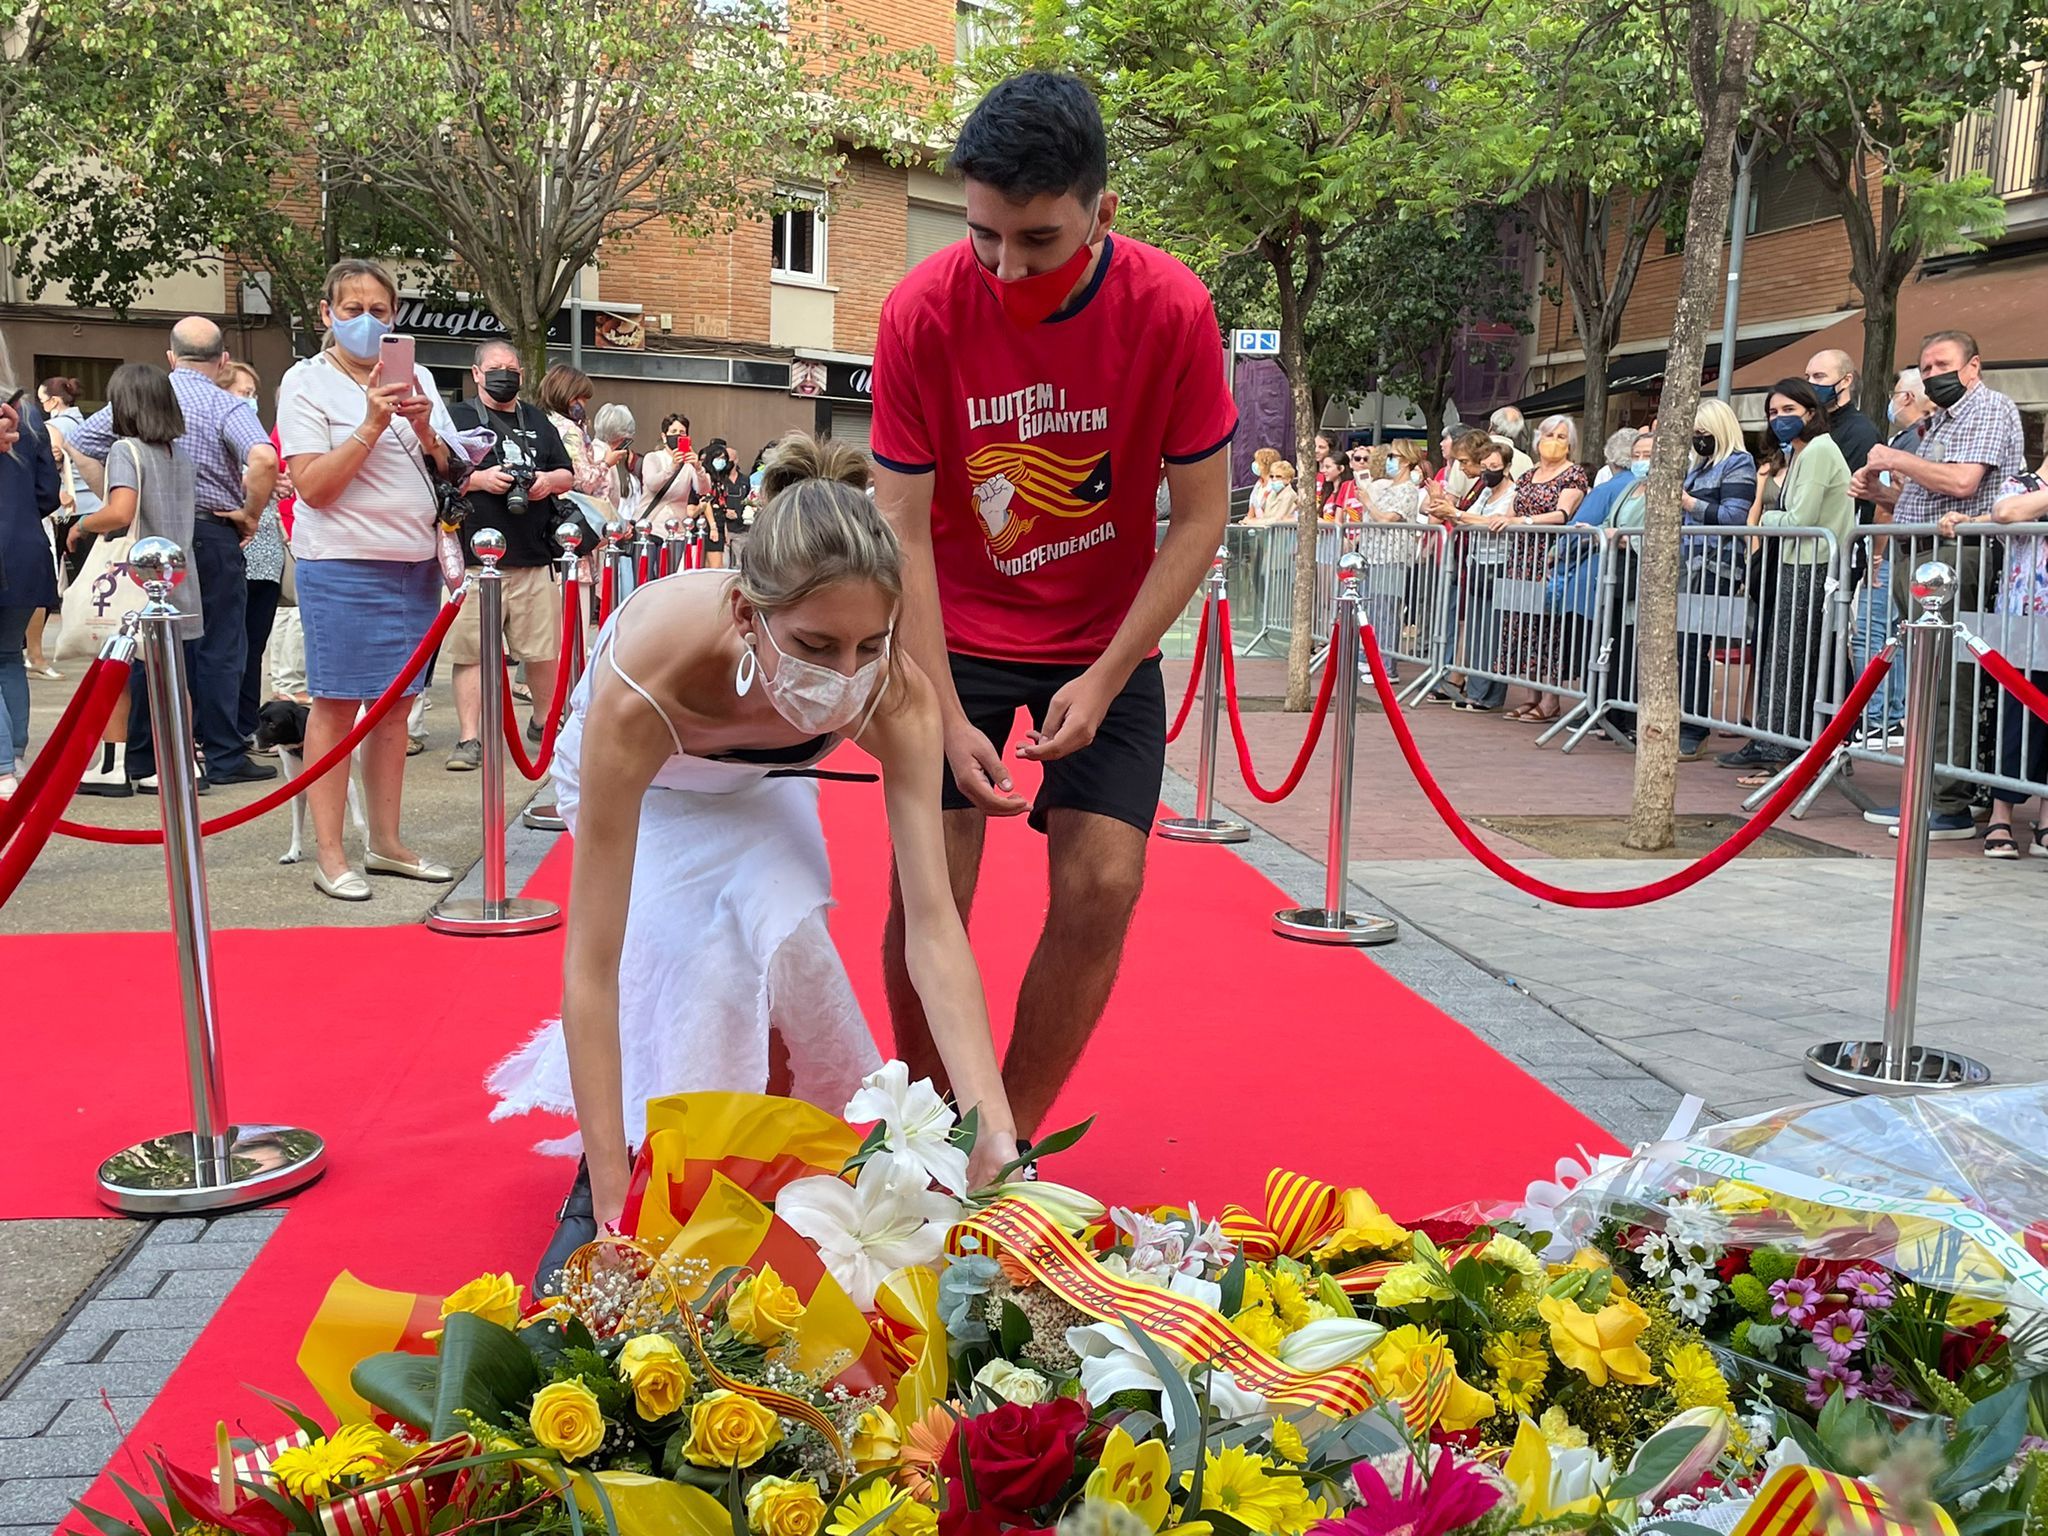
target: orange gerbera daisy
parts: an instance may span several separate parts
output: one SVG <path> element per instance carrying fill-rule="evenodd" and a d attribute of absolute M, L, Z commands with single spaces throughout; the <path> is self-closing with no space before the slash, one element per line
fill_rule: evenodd
<path fill-rule="evenodd" d="M 998 1248 L 996 1258 L 1003 1275 L 1013 1288 L 1019 1290 L 1030 1289 L 1038 1284 L 1037 1278 L 1006 1248 Z"/>
<path fill-rule="evenodd" d="M 935 1490 L 934 1473 L 955 1432 L 955 1422 L 944 1406 L 934 1403 L 921 1418 L 904 1427 L 898 1461 L 898 1476 L 903 1487 L 917 1499 L 929 1499 Z"/>

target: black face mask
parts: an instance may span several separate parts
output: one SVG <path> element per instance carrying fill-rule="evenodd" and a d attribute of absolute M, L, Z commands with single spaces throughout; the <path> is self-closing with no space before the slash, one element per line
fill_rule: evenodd
<path fill-rule="evenodd" d="M 1704 459 L 1712 457 L 1716 444 L 1715 438 L 1710 433 L 1695 433 L 1691 439 L 1691 445 L 1696 455 Z"/>
<path fill-rule="evenodd" d="M 1486 468 L 1481 470 L 1480 481 L 1484 486 L 1491 488 L 1499 486 L 1505 478 L 1505 470 L 1497 468 Z"/>
<path fill-rule="evenodd" d="M 496 400 L 509 402 L 517 398 L 522 380 L 520 370 L 508 368 L 492 368 L 484 371 L 482 387 L 485 394 Z"/>
<path fill-rule="evenodd" d="M 1958 370 L 1944 373 L 1924 375 L 1923 388 L 1929 399 L 1939 408 L 1947 409 L 1959 402 L 1967 392 L 1966 387 L 1961 383 Z"/>

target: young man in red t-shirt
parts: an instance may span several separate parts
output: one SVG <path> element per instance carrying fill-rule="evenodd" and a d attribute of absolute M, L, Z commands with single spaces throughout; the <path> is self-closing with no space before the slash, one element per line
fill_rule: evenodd
<path fill-rule="evenodd" d="M 1156 646 L 1208 571 L 1228 517 L 1227 446 L 1237 421 L 1212 302 L 1200 280 L 1165 252 L 1110 233 L 1115 209 L 1099 107 L 1072 77 L 1027 72 L 995 87 L 967 118 L 951 161 L 964 180 L 969 239 L 927 259 L 903 279 L 884 307 L 875 354 L 872 452 L 878 466 L 877 499 L 906 545 L 907 583 L 898 635 L 940 687 L 946 716 L 946 838 L 955 892 L 964 916 L 975 893 L 987 816 L 1023 814 L 1048 838 L 1050 899 L 1042 935 L 1021 987 L 1004 1075 L 1021 1137 L 1033 1136 L 1102 1014 L 1119 965 L 1164 771 L 1166 712 Z M 884 964 L 899 1053 L 917 1075 L 944 1079 L 905 959 L 900 898 L 893 893 Z M 1033 723 L 1017 755 L 1045 765 L 1034 805 L 1014 795 L 1002 752 L 1020 706 Z M 1172 513 L 1155 555 L 1155 494 L 1163 463 Z"/>

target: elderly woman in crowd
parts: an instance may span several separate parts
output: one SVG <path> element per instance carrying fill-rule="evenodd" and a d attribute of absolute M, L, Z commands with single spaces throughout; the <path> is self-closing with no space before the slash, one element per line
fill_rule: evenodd
<path fill-rule="evenodd" d="M 641 462 L 631 445 L 637 432 L 637 423 L 631 409 L 615 402 L 600 407 L 591 419 L 590 432 L 592 461 L 603 464 L 607 477 L 606 497 L 614 507 L 623 511 L 630 506 L 637 507 L 643 489 L 660 489 L 643 487 L 640 474 Z"/>
<path fill-rule="evenodd" d="M 1575 422 L 1565 415 L 1547 417 L 1537 429 L 1535 465 L 1516 482 L 1512 516 L 1490 519 L 1490 528 L 1560 526 L 1571 520 L 1590 488 L 1585 470 L 1575 462 L 1579 437 Z M 1557 667 L 1555 627 L 1546 613 L 1517 612 L 1506 615 L 1503 622 L 1502 670 L 1528 677 L 1554 678 Z M 1505 573 L 1509 579 L 1532 581 L 1545 579 L 1554 546 L 1549 540 L 1523 534 L 1510 542 Z M 1562 710 L 1559 697 L 1534 688 L 1531 701 L 1503 718 L 1535 723 L 1555 720 Z"/>
<path fill-rule="evenodd" d="M 2025 624 L 2007 622 L 2002 650 L 2035 688 L 2048 692 L 2048 527 L 2040 531 L 2008 537 L 2004 545 L 2004 571 L 1996 611 L 2024 619 Z M 1999 705 L 2001 726 L 1997 770 L 2002 777 L 2039 783 L 2048 779 L 2048 725 L 2014 698 L 2001 694 Z M 2038 524 L 2048 519 L 2048 461 L 2035 476 L 2007 478 L 1988 518 L 1962 518 L 1952 513 L 1939 524 L 1939 533 L 1948 538 L 1960 523 Z M 2014 810 L 2028 798 L 2021 792 L 1994 786 L 1984 850 L 1985 857 L 2009 861 L 2020 857 L 2013 824 Z M 2048 859 L 2048 797 L 2038 802 L 2027 851 L 2034 857 Z"/>
<path fill-rule="evenodd" d="M 1260 517 L 1270 488 L 1273 465 L 1280 460 L 1279 450 L 1269 447 L 1262 447 L 1255 451 L 1253 457 L 1254 481 L 1249 493 L 1247 504 L 1247 521 L 1257 521 Z"/>
<path fill-rule="evenodd" d="M 1594 621 L 1599 599 L 1599 538 L 1588 533 L 1560 540 L 1551 562 L 1547 602 L 1557 635 L 1558 680 L 1576 685 L 1583 682 L 1591 662 Z M 1571 516 L 1567 525 L 1591 529 L 1607 526 L 1618 504 L 1642 484 L 1630 470 L 1637 444 L 1648 439 L 1648 433 L 1627 426 L 1610 435 L 1603 448 L 1603 477 L 1586 495 Z M 1647 471 L 1647 451 L 1643 463 Z"/>
<path fill-rule="evenodd" d="M 1411 574 L 1421 548 L 1419 533 L 1388 528 L 1368 529 L 1362 541 L 1365 570 L 1366 611 L 1385 652 L 1401 647 Z M 1375 452 L 1372 477 L 1363 483 L 1362 509 L 1368 524 L 1418 524 L 1424 521 L 1424 487 L 1430 465 L 1421 441 L 1402 438 Z M 1398 666 L 1389 661 L 1389 680 L 1399 682 Z"/>
<path fill-rule="evenodd" d="M 1691 436 L 1692 462 L 1685 477 L 1681 499 L 1685 522 L 1699 526 L 1730 527 L 1746 525 L 1757 496 L 1757 464 L 1745 446 L 1741 426 L 1730 405 L 1718 399 L 1705 399 L 1696 408 Z M 1726 538 L 1687 538 L 1682 544 L 1683 590 L 1702 596 L 1725 596 L 1741 590 L 1745 540 Z M 1681 634 L 1681 708 L 1684 713 L 1704 718 L 1710 710 L 1715 652 L 1721 642 L 1709 634 Z M 1681 723 L 1679 757 L 1686 761 L 1697 761 L 1708 753 L 1708 727 L 1691 721 Z"/>
<path fill-rule="evenodd" d="M 410 379 L 386 379 L 380 359 L 380 340 L 391 331 L 399 297 L 391 273 L 374 261 L 350 259 L 335 264 L 326 277 L 319 314 L 327 345 L 288 371 L 278 391 L 279 434 L 297 496 L 291 543 L 312 704 L 304 744 L 308 762 L 323 756 L 351 729 L 359 710 L 390 687 L 424 638 L 441 606 L 442 578 L 436 555 L 437 475 L 453 475 L 460 455 L 453 424 L 426 368 L 416 365 Z M 402 840 L 399 824 L 407 743 L 407 716 L 396 709 L 379 722 L 358 751 L 367 797 L 367 873 L 434 882 L 452 880 L 448 867 L 424 858 Z M 347 774 L 327 773 L 307 791 L 316 833 L 315 887 L 346 902 L 370 899 L 370 884 L 349 864 L 342 841 Z M 407 693 L 417 694 L 423 681 L 416 676 Z"/>

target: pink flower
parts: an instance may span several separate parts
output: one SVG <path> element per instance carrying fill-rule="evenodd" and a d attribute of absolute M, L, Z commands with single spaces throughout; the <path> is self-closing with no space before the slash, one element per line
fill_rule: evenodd
<path fill-rule="evenodd" d="M 1806 1395 L 1808 1403 L 1815 1408 L 1823 1408 L 1837 1386 L 1846 1397 L 1853 1399 L 1865 1396 L 1862 1372 L 1838 1364 L 1810 1370 Z"/>
<path fill-rule="evenodd" d="M 1838 1278 L 1839 1289 L 1845 1292 L 1851 1305 L 1867 1311 L 1884 1309 L 1892 1304 L 1895 1294 L 1892 1278 L 1883 1271 L 1868 1267 L 1858 1267 L 1846 1271 Z"/>
<path fill-rule="evenodd" d="M 1476 1523 L 1496 1506 L 1504 1496 L 1501 1486 L 1483 1474 L 1476 1463 L 1459 1459 L 1447 1448 L 1435 1448 L 1430 1471 L 1426 1476 L 1413 1458 L 1404 1457 L 1399 1493 L 1389 1487 L 1379 1464 L 1363 1460 L 1353 1467 L 1353 1478 L 1361 1501 L 1339 1518 L 1324 1521 L 1311 1528 L 1311 1536 L 1443 1536 Z"/>
<path fill-rule="evenodd" d="M 1772 1283 L 1770 1290 L 1773 1300 L 1772 1313 L 1801 1328 L 1810 1324 L 1825 1299 L 1825 1294 L 1814 1278 L 1795 1276 Z"/>
<path fill-rule="evenodd" d="M 1836 1365 L 1844 1365 L 1865 1343 L 1865 1318 L 1862 1312 L 1852 1307 L 1838 1310 L 1814 1323 L 1811 1331 L 1816 1345 Z"/>

